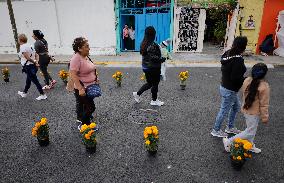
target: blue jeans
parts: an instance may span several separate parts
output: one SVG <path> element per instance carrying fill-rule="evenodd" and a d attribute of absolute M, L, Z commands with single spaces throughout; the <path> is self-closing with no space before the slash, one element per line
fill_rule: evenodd
<path fill-rule="evenodd" d="M 36 74 L 37 72 L 37 67 L 33 64 L 29 65 L 26 65 L 25 68 L 25 72 L 27 75 L 25 88 L 23 92 L 26 93 L 27 93 L 31 85 L 31 81 L 32 82 L 36 85 L 37 89 L 38 90 L 40 94 L 44 94 L 44 92 L 43 92 L 41 84 L 40 84 Z"/>
<path fill-rule="evenodd" d="M 226 116 L 228 116 L 228 127 L 233 129 L 236 116 L 240 109 L 240 100 L 237 92 L 229 90 L 221 86 L 220 87 L 220 93 L 222 98 L 221 105 L 219 112 L 216 118 L 216 121 L 214 127 L 215 130 L 218 131 L 221 129 L 222 122 L 223 122 Z M 229 113 L 229 117 L 228 115 Z"/>

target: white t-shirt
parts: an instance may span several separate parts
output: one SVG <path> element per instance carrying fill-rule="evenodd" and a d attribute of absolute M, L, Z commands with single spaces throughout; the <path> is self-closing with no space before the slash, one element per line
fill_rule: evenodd
<path fill-rule="evenodd" d="M 35 60 L 35 52 L 32 46 L 27 44 L 28 43 L 24 43 L 26 44 L 20 45 L 20 52 L 18 54 L 20 58 L 21 65 L 24 66 L 25 62 L 26 64 L 27 59 L 24 57 L 23 53 L 26 52 L 29 54 L 31 59 Z M 32 62 L 28 61 L 26 65 L 34 64 Z"/>

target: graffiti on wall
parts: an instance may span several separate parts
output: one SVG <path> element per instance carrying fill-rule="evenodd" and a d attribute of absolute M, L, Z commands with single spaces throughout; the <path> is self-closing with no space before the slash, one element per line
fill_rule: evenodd
<path fill-rule="evenodd" d="M 195 9 L 188 7 L 182 7 L 180 13 L 178 21 L 178 29 L 179 27 L 178 36 L 178 46 L 177 51 L 197 51 L 198 34 L 199 22 L 198 23 L 200 13 L 200 9 Z"/>

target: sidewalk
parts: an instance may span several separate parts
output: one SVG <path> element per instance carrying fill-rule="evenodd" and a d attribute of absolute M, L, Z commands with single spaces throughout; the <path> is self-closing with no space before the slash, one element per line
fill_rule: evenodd
<path fill-rule="evenodd" d="M 173 60 L 168 62 L 168 66 L 171 67 L 220 67 L 220 55 L 214 54 L 190 53 L 172 53 Z M 139 67 L 141 64 L 141 55 L 137 52 L 129 52 L 125 53 L 122 53 L 118 55 L 114 56 L 90 56 L 95 62 L 98 65 L 109 67 Z M 284 58 L 277 56 L 270 56 L 266 57 L 259 55 L 254 55 L 250 56 L 245 56 L 245 61 L 247 66 L 249 67 L 253 65 L 258 62 L 262 62 L 266 63 L 270 67 L 284 66 Z M 19 63 L 17 54 L 0 54 L 0 64 L 17 64 Z M 72 55 L 55 55 L 56 60 L 53 64 L 64 64 L 68 63 Z"/>

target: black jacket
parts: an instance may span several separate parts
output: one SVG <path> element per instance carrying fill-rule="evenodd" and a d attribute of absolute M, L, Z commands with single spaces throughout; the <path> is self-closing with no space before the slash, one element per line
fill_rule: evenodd
<path fill-rule="evenodd" d="M 246 72 L 246 68 L 244 64 L 244 60 L 241 55 L 237 55 L 231 56 L 228 55 L 228 52 L 227 52 L 222 55 L 221 61 L 222 67 L 221 65 L 222 76 L 222 80 L 221 85 L 225 88 L 233 91 L 238 92 L 239 90 L 242 86 L 244 79 L 244 73 Z"/>
<path fill-rule="evenodd" d="M 146 54 L 145 52 L 142 56 L 142 64 L 143 68 L 152 69 L 160 69 L 161 67 L 161 63 L 165 61 L 165 60 L 166 59 L 161 57 L 161 53 L 159 45 L 157 43 L 153 42 L 147 47 Z"/>

